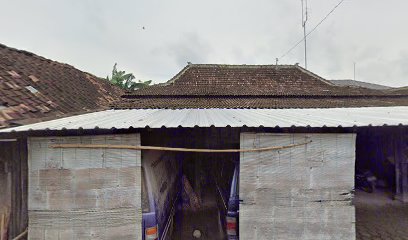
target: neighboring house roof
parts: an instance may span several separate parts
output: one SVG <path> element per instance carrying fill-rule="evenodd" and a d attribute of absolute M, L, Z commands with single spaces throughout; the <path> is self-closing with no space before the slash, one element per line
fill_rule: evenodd
<path fill-rule="evenodd" d="M 69 65 L 53 61 L 36 55 L 32 53 L 11 48 L 0 44 L 0 128 L 15 125 L 20 125 L 63 116 L 105 109 L 110 103 L 118 98 L 122 94 L 122 90 L 101 79 L 90 74 L 79 70 Z"/>
<path fill-rule="evenodd" d="M 408 86 L 404 87 L 394 88 L 388 90 L 388 92 L 395 94 L 407 94 L 408 96 Z"/>
<path fill-rule="evenodd" d="M 377 90 L 360 87 L 338 86 L 297 65 L 226 65 L 204 64 L 189 64 L 173 78 L 165 83 L 155 85 L 126 94 L 121 100 L 115 103 L 113 107 L 118 109 L 129 108 L 257 108 L 300 108 L 345 107 L 404 106 L 408 105 L 408 97 L 385 92 L 381 90 Z"/>
<path fill-rule="evenodd" d="M 353 80 L 346 79 L 348 80 L 328 80 L 332 83 L 339 86 L 362 87 L 370 89 L 381 90 L 393 89 L 392 88 L 392 87 L 376 84 L 365 82 Z"/>

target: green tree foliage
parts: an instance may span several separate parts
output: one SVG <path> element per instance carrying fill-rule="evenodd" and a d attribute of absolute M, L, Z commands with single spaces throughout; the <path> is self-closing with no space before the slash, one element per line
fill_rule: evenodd
<path fill-rule="evenodd" d="M 135 76 L 131 73 L 127 73 L 124 71 L 117 70 L 117 63 L 115 63 L 113 67 L 112 73 L 111 77 L 107 76 L 106 80 L 111 82 L 111 83 L 124 89 L 134 91 L 132 90 L 143 88 L 149 86 L 152 82 L 152 80 L 144 81 L 140 81 L 142 80 L 135 81 Z"/>

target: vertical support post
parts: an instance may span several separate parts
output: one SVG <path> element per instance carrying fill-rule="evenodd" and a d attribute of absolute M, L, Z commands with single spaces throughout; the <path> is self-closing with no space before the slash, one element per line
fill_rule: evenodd
<path fill-rule="evenodd" d="M 202 169 L 201 163 L 202 161 L 201 156 L 199 154 L 196 155 L 200 156 L 200 157 L 196 158 L 195 171 L 195 188 L 194 190 L 197 195 L 201 200 L 202 195 L 201 190 L 201 174 L 203 174 Z"/>
<path fill-rule="evenodd" d="M 11 206 L 9 218 L 10 218 L 9 225 L 9 237 L 15 237 L 26 229 L 28 224 L 28 211 L 27 207 L 28 191 L 28 173 L 27 152 L 26 139 L 19 139 L 19 140 L 10 144 L 10 150 L 11 174 Z"/>
<path fill-rule="evenodd" d="M 401 148 L 400 149 L 400 157 L 399 166 L 397 170 L 399 170 L 401 180 L 400 181 L 401 186 L 400 187 L 402 195 L 401 197 L 401 201 L 405 203 L 408 203 L 408 132 L 406 128 L 405 127 L 405 131 L 399 131 L 400 136 L 401 134 L 400 140 L 400 144 Z"/>
<path fill-rule="evenodd" d="M 408 203 L 408 144 L 407 146 L 408 138 L 407 131 L 404 129 L 398 129 L 398 132 L 394 136 L 394 141 L 398 141 L 395 145 L 395 149 L 394 149 L 396 157 L 395 170 L 396 176 L 396 199 L 404 203 Z"/>
<path fill-rule="evenodd" d="M 401 197 L 402 202 L 407 203 L 408 203 L 408 163 L 402 163 L 401 169 L 402 181 L 402 199 Z"/>
<path fill-rule="evenodd" d="M 0 226 L 0 240 L 3 240 L 4 231 L 5 219 L 5 214 L 3 214 L 1 215 Z"/>

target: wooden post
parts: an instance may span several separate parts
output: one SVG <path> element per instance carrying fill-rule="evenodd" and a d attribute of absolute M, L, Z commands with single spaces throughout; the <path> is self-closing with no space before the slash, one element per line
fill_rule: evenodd
<path fill-rule="evenodd" d="M 5 214 L 7 213 L 2 213 L 0 223 L 0 240 L 6 240 L 4 239 L 5 225 Z"/>
<path fill-rule="evenodd" d="M 396 187 L 396 199 L 404 203 L 408 203 L 408 147 L 405 143 L 406 134 L 408 134 L 406 131 L 401 131 L 393 135 L 395 143 L 394 151 L 396 157 L 395 162 L 395 169 L 396 177 L 395 175 Z"/>

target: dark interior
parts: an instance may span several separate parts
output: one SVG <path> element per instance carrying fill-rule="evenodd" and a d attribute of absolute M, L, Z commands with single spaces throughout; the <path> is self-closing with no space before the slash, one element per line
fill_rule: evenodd
<path fill-rule="evenodd" d="M 168 159 L 168 161 L 180 161 L 181 165 L 180 171 L 181 177 L 177 183 L 177 188 L 181 192 L 177 206 L 172 229 L 171 239 L 194 239 L 193 234 L 195 230 L 199 230 L 200 234 L 200 239 L 226 239 L 225 207 L 229 199 L 223 199 L 220 192 L 224 192 L 224 196 L 231 191 L 231 182 L 236 164 L 239 163 L 239 153 L 212 153 L 178 152 L 176 153 L 164 152 L 161 154 L 174 155 L 173 159 Z M 232 129 L 218 129 L 214 128 L 202 129 L 186 129 L 182 129 L 150 130 L 148 134 L 142 134 L 142 145 L 149 146 L 160 146 L 186 148 L 201 149 L 239 149 L 239 132 Z M 190 194 L 186 194 L 184 190 L 185 186 L 183 180 L 183 176 L 194 191 Z M 192 196 L 197 197 L 199 203 L 197 208 L 191 201 Z M 143 160 L 143 150 L 142 152 L 142 162 Z M 142 195 L 147 193 L 142 191 Z"/>
<path fill-rule="evenodd" d="M 395 140 L 395 136 L 391 131 L 387 131 L 380 129 L 363 129 L 358 132 L 356 142 L 356 187 L 360 190 L 368 192 L 382 191 L 388 194 L 390 198 L 393 198 L 396 193 L 396 168 L 395 164 L 398 157 L 399 142 Z M 364 186 L 364 182 L 357 179 L 364 174 L 366 178 L 372 178 L 374 189 L 369 189 Z"/>
<path fill-rule="evenodd" d="M 383 127 L 379 128 L 371 127 L 358 129 L 357 134 L 356 147 L 355 182 L 356 190 L 354 199 L 354 203 L 356 210 L 356 233 L 357 239 L 403 239 L 402 236 L 408 236 L 408 230 L 403 225 L 408 226 L 408 206 L 401 201 L 400 196 L 403 177 L 398 165 L 402 159 L 406 159 L 408 151 L 407 136 L 401 128 L 391 128 Z"/>

